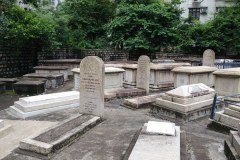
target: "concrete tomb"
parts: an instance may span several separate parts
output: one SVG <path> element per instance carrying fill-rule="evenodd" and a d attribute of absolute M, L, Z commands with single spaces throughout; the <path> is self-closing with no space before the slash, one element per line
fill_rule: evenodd
<path fill-rule="evenodd" d="M 105 67 L 105 80 L 104 89 L 123 88 L 123 75 L 125 71 L 124 69 L 112 67 Z M 74 80 L 74 90 L 79 90 L 80 86 L 80 68 L 75 68 L 71 71 L 73 72 Z"/>
<path fill-rule="evenodd" d="M 137 68 L 137 64 L 126 64 L 121 67 L 125 70 L 124 75 L 123 86 L 127 88 L 132 88 L 136 87 L 136 82 Z"/>
<path fill-rule="evenodd" d="M 68 80 L 68 67 L 66 66 L 37 66 L 33 68 L 35 71 L 35 73 L 42 74 L 62 74 L 64 75 L 64 79 L 65 81 Z"/>
<path fill-rule="evenodd" d="M 45 86 L 46 80 L 40 79 L 42 80 L 36 80 L 32 81 L 34 80 L 29 81 L 31 80 L 20 81 L 16 83 L 13 85 L 15 93 L 22 95 L 36 95 L 41 94 L 45 92 Z"/>
<path fill-rule="evenodd" d="M 240 154 L 240 124 L 238 123 L 237 131 L 235 131 L 231 130 L 230 132 L 229 139 L 224 141 L 224 152 L 226 156 L 228 159 L 229 160 L 239 160 Z"/>
<path fill-rule="evenodd" d="M 18 79 L 14 78 L 0 78 L 0 82 L 5 82 L 6 84 L 6 90 L 13 90 L 13 84 L 19 81 Z"/>
<path fill-rule="evenodd" d="M 207 66 L 212 67 L 216 66 L 214 65 L 215 59 L 215 52 L 213 50 L 209 49 L 208 49 L 204 51 L 203 55 L 202 66 Z"/>
<path fill-rule="evenodd" d="M 19 118 L 25 119 L 25 118 L 39 115 L 56 111 L 73 107 L 78 107 L 79 105 L 79 92 L 75 91 L 67 91 L 69 92 L 64 92 L 48 94 L 44 95 L 35 96 L 20 98 L 19 101 L 14 102 L 14 106 L 10 106 L 9 111 L 9 113 Z"/>
<path fill-rule="evenodd" d="M 173 69 L 172 72 L 174 72 L 174 86 L 175 88 L 180 86 L 185 85 L 193 84 L 202 83 L 210 87 L 214 86 L 214 77 L 212 73 L 218 69 L 214 67 L 202 66 L 190 66 L 188 67 L 178 67 Z"/>
<path fill-rule="evenodd" d="M 149 121 L 149 122 L 145 124 L 140 134 L 132 151 L 129 156 L 128 160 L 145 160 L 149 159 L 154 160 L 180 160 L 180 127 L 175 125 L 174 123 Z"/>
<path fill-rule="evenodd" d="M 74 140 L 78 138 L 83 134 L 101 122 L 101 118 L 96 116 L 90 115 L 84 115 L 78 114 L 66 120 L 62 121 L 62 122 L 47 129 L 39 134 L 29 137 L 20 141 L 19 145 L 19 149 L 21 150 L 17 151 L 24 154 L 30 154 L 34 156 L 37 153 L 37 154 L 42 156 L 42 159 L 51 159 L 54 153 L 61 149 L 62 148 L 74 142 Z M 35 153 L 35 154 L 32 154 L 32 152 Z"/>
<path fill-rule="evenodd" d="M 33 73 L 29 73 L 31 74 L 27 74 L 22 77 L 27 78 L 27 80 L 34 80 L 32 81 L 36 80 L 41 79 L 45 80 L 45 87 L 46 89 L 53 88 L 57 88 L 59 86 L 63 85 L 64 81 L 64 75 L 62 74 L 45 74 Z"/>
<path fill-rule="evenodd" d="M 147 56 L 143 55 L 139 57 L 137 67 L 137 71 L 136 86 L 137 88 L 146 90 L 147 95 L 149 92 L 149 88 L 150 72 L 150 58 Z"/>
<path fill-rule="evenodd" d="M 231 128 L 237 130 L 238 126 L 238 125 L 240 122 L 240 105 L 239 103 L 235 105 L 234 104 L 230 105 L 222 111 L 216 112 L 213 121 L 214 119 L 214 122 L 222 125 L 223 126 L 228 126 L 226 127 Z"/>
<path fill-rule="evenodd" d="M 150 79 L 150 90 L 152 90 L 157 91 L 165 88 L 166 89 L 170 88 L 174 86 L 174 76 L 172 71 L 171 73 L 171 70 L 177 67 L 184 66 L 190 66 L 190 64 L 188 63 L 161 63 L 159 64 L 151 64 Z"/>
<path fill-rule="evenodd" d="M 54 59 L 52 60 L 44 60 L 39 63 L 41 63 L 45 66 L 67 66 L 68 68 L 68 75 L 71 76 L 73 75 L 73 72 L 71 70 L 75 68 L 79 68 L 79 65 L 81 61 L 81 59 Z"/>
<path fill-rule="evenodd" d="M 213 100 L 214 94 L 215 96 L 215 91 L 211 88 L 203 84 L 194 84 L 190 85 L 185 85 L 169 91 L 165 93 L 162 97 L 163 98 L 157 98 L 156 102 L 152 104 L 151 113 L 159 117 L 162 117 L 170 120 L 177 121 L 188 121 L 192 120 L 209 115 L 210 115 L 210 111 L 212 106 Z M 219 109 L 223 107 L 217 105 L 217 109 Z"/>
<path fill-rule="evenodd" d="M 215 89 L 218 93 L 219 95 L 226 96 L 235 95 L 240 93 L 240 67 L 236 68 L 221 69 L 214 72 L 213 71 L 213 75 L 215 76 Z"/>
<path fill-rule="evenodd" d="M 95 56 L 90 56 L 83 59 L 80 64 L 80 74 L 81 72 L 80 81 L 80 113 L 85 114 L 92 114 L 101 117 L 105 116 L 104 115 L 104 77 L 105 69 L 103 61 L 99 57 Z"/>

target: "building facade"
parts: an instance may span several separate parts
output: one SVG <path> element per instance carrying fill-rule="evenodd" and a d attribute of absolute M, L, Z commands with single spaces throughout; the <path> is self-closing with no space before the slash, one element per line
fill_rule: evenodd
<path fill-rule="evenodd" d="M 232 3 L 231 0 L 183 0 L 181 4 L 180 3 L 180 8 L 183 9 L 182 17 L 186 18 L 191 17 L 196 19 L 203 23 L 207 22 L 209 20 L 214 18 L 215 14 L 225 7 L 227 7 L 231 6 Z"/>

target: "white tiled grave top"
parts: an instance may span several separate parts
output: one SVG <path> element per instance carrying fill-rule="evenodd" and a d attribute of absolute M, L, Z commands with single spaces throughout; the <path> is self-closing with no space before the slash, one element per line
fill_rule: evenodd
<path fill-rule="evenodd" d="M 21 98 L 19 100 L 20 103 L 26 107 L 29 106 L 39 104 L 52 102 L 62 100 L 67 100 L 73 98 L 78 98 L 79 96 L 79 92 L 75 91 L 70 91 L 66 92 L 63 92 L 50 94 L 34 96 Z"/>
<path fill-rule="evenodd" d="M 189 73 L 204 73 L 213 72 L 217 70 L 218 69 L 214 67 L 202 66 L 185 66 L 181 67 L 178 67 L 173 69 L 172 71 L 174 72 Z"/>
<path fill-rule="evenodd" d="M 214 72 L 212 73 L 215 75 L 220 75 L 233 76 L 240 77 L 240 67 L 237 67 L 235 68 L 221 69 Z"/>
<path fill-rule="evenodd" d="M 125 70 L 120 68 L 112 67 L 105 67 L 105 73 L 111 73 L 124 72 Z M 72 69 L 72 72 L 79 73 L 80 73 L 80 68 L 76 68 Z"/>
<path fill-rule="evenodd" d="M 167 92 L 166 91 L 166 95 L 172 96 L 173 97 L 186 98 L 190 98 L 204 95 L 214 93 L 215 91 L 215 90 L 205 85 L 206 84 L 198 83 L 200 84 L 185 85 L 178 87 L 175 89 L 171 90 Z"/>
<path fill-rule="evenodd" d="M 166 135 L 175 136 L 176 134 L 175 127 L 175 123 L 164 122 L 148 121 L 146 131 L 147 134 L 155 134 Z"/>

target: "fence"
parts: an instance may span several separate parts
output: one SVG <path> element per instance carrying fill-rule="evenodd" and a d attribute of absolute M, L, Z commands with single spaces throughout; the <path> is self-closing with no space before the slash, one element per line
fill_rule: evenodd
<path fill-rule="evenodd" d="M 218 69 L 222 69 L 231 68 L 240 67 L 240 62 L 223 62 L 219 63 L 215 63 L 215 65 Z"/>

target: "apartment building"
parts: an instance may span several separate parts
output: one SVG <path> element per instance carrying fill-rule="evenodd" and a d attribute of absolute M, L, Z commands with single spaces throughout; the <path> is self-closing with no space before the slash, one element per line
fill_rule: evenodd
<path fill-rule="evenodd" d="M 211 19 L 213 19 L 215 14 L 225 7 L 227 7 L 231 6 L 232 3 L 231 0 L 183 0 L 181 4 L 180 3 L 180 8 L 184 9 L 183 10 L 183 12 L 182 17 L 186 18 L 190 17 L 189 16 L 198 20 L 203 23 Z"/>

